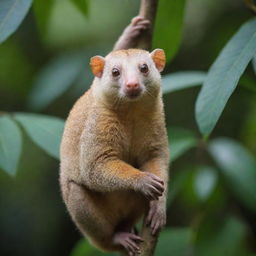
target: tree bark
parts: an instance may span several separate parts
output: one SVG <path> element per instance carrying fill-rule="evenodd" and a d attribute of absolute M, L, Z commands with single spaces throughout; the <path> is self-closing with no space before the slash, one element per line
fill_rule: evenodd
<path fill-rule="evenodd" d="M 141 4 L 139 14 L 139 16 L 141 16 L 151 21 L 151 25 L 150 29 L 143 33 L 140 39 L 140 43 L 139 41 L 140 48 L 147 50 L 151 50 L 152 44 L 153 31 L 155 22 L 156 13 L 158 4 L 158 0 L 141 0 Z"/>
<path fill-rule="evenodd" d="M 141 245 L 140 248 L 141 252 L 140 256 L 153 256 L 154 254 L 155 249 L 158 239 L 158 234 L 157 234 L 153 236 L 151 233 L 151 228 L 147 226 L 146 227 L 145 221 L 144 221 L 142 229 L 140 234 L 144 241 Z"/>

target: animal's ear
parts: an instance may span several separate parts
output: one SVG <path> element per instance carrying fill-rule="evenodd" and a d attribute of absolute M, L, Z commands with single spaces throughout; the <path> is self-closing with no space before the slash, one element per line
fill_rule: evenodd
<path fill-rule="evenodd" d="M 162 72 L 164 68 L 166 63 L 166 59 L 164 50 L 160 49 L 156 49 L 154 50 L 150 53 L 150 54 L 154 62 L 156 67 L 159 71 L 160 72 Z"/>
<path fill-rule="evenodd" d="M 95 56 L 90 59 L 90 66 L 93 74 L 98 77 L 100 78 L 102 76 L 105 63 L 105 59 L 101 56 Z"/>

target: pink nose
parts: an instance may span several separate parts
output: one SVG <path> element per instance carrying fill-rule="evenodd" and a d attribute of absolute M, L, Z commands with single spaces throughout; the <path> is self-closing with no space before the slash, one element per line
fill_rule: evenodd
<path fill-rule="evenodd" d="M 133 98 L 133 97 L 137 97 L 141 92 L 141 88 L 138 82 L 127 82 L 126 85 L 125 92 L 127 96 Z"/>
<path fill-rule="evenodd" d="M 140 85 L 136 82 L 130 82 L 126 84 L 127 89 L 130 90 L 134 90 L 135 89 L 136 90 L 139 86 Z"/>

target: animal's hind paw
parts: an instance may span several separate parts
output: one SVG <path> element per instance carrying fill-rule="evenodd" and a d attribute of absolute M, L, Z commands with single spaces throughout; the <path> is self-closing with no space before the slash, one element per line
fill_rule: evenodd
<path fill-rule="evenodd" d="M 120 245 L 125 248 L 129 256 L 134 256 L 141 253 L 140 252 L 139 243 L 144 241 L 143 240 L 141 237 L 140 237 L 134 234 L 126 232 L 117 232 L 114 236 L 113 241 L 114 239 L 114 244 L 119 245 Z"/>
<path fill-rule="evenodd" d="M 142 32 L 148 29 L 149 29 L 151 24 L 150 21 L 140 16 L 137 16 L 133 18 L 129 27 L 129 33 L 131 37 L 135 37 L 139 36 Z"/>

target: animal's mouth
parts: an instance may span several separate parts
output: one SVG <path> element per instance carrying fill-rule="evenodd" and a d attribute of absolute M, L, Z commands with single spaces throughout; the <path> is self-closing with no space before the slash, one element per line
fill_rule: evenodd
<path fill-rule="evenodd" d="M 140 88 L 135 88 L 137 89 L 130 90 L 126 90 L 125 93 L 126 96 L 131 99 L 135 99 L 139 97 L 142 93 L 142 89 Z"/>
<path fill-rule="evenodd" d="M 139 98 L 138 97 L 142 94 L 139 92 L 136 92 L 132 93 L 126 94 L 127 97 L 131 99 Z"/>

